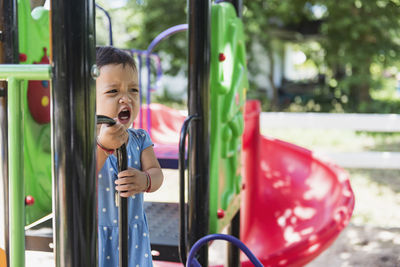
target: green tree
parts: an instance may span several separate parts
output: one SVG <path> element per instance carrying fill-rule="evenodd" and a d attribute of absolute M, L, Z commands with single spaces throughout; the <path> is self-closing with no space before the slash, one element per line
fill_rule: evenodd
<path fill-rule="evenodd" d="M 282 48 L 276 40 L 288 40 L 302 42 L 306 39 L 299 32 L 313 30 L 318 26 L 318 39 L 322 52 L 309 49 L 311 58 L 319 61 L 317 65 L 322 66 L 327 77 L 327 86 L 348 95 L 350 103 L 356 108 L 361 102 L 371 101 L 370 89 L 379 87 L 376 78 L 371 75 L 371 66 L 378 65 L 382 68 L 396 64 L 400 61 L 400 0 L 353 0 L 347 1 L 325 0 L 244 0 L 244 10 L 243 14 L 245 29 L 247 37 L 246 44 L 250 49 L 256 42 L 264 48 L 270 59 L 270 65 L 273 66 L 273 54 L 282 54 Z M 114 40 L 118 47 L 129 48 L 146 49 L 150 42 L 162 31 L 172 26 L 187 22 L 186 2 L 175 0 L 129 0 L 126 7 L 115 9 L 108 7 L 106 0 L 98 0 L 99 3 L 108 8 L 112 16 L 115 35 Z M 182 69 L 186 69 L 187 62 L 186 58 L 187 48 L 186 34 L 180 33 L 163 42 L 157 49 L 163 60 L 169 62 L 170 67 L 167 73 L 174 74 Z M 258 71 L 252 59 L 259 55 L 252 55 L 252 50 L 248 49 L 249 65 L 249 71 L 254 73 Z M 277 88 L 272 88 L 274 93 L 273 107 L 277 106 Z M 98 33 L 98 39 L 106 42 L 106 34 Z M 269 72 L 268 79 L 272 81 L 273 73 Z M 282 29 L 286 30 L 286 35 L 282 35 Z"/>
<path fill-rule="evenodd" d="M 159 34 L 165 30 L 175 25 L 187 23 L 186 2 L 174 0 L 147 0 L 141 1 L 133 0 L 129 0 L 126 6 L 121 8 L 111 8 L 106 0 L 96 1 L 101 4 L 110 12 L 113 22 L 113 30 L 116 34 L 114 39 L 115 45 L 121 48 L 133 48 L 142 50 L 146 50 L 153 39 Z M 163 41 L 154 51 L 159 52 L 162 59 L 165 62 L 169 61 L 169 68 L 166 72 L 173 75 L 183 68 L 186 69 L 186 60 L 187 48 L 186 33 L 179 33 Z M 106 43 L 106 37 L 105 29 L 101 29 L 99 33 L 101 37 L 100 43 Z M 102 13 L 98 12 L 98 17 L 102 17 Z M 105 25 L 101 28 L 108 26 L 104 23 L 97 23 Z M 123 39 L 117 39 L 122 37 Z"/>
<path fill-rule="evenodd" d="M 246 7 L 244 16 L 250 44 L 255 40 L 259 41 L 268 50 L 272 50 L 271 41 L 275 38 L 282 38 L 273 32 L 277 28 L 294 30 L 306 22 L 322 22 L 319 31 L 319 40 L 325 56 L 324 62 L 327 67 L 327 74 L 337 82 L 331 83 L 328 79 L 328 84 L 337 84 L 340 90 L 349 95 L 350 101 L 354 107 L 363 102 L 371 101 L 370 90 L 374 84 L 370 70 L 372 64 L 378 64 L 384 67 L 399 61 L 400 57 L 399 43 L 400 39 L 400 2 L 387 0 L 357 0 L 353 1 L 317 0 L 309 1 L 305 0 L 287 1 L 271 0 L 267 1 L 259 0 L 244 1 Z M 294 31 L 292 39 L 298 39 Z"/>

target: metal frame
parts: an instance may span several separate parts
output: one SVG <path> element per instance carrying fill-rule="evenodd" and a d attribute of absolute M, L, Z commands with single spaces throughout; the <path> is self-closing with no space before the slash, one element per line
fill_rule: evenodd
<path fill-rule="evenodd" d="M 200 119 L 192 122 L 189 132 L 189 174 L 188 203 L 189 207 L 188 222 L 188 251 L 198 239 L 208 234 L 209 210 L 209 154 L 210 136 L 209 113 L 210 107 L 209 92 L 210 58 L 210 0 L 188 0 L 189 43 L 188 68 L 188 106 L 189 116 L 196 115 Z M 208 247 L 206 246 L 199 251 L 199 261 L 202 266 L 208 266 Z"/>
<path fill-rule="evenodd" d="M 113 37 L 112 24 L 111 17 L 108 12 L 107 10 L 106 10 L 102 7 L 96 3 L 95 6 L 102 11 L 105 15 L 108 21 L 109 25 L 109 45 L 112 46 L 113 46 Z"/>
<path fill-rule="evenodd" d="M 97 266 L 97 211 L 95 135 L 95 101 L 96 97 L 94 80 L 90 77 L 96 73 L 94 66 L 95 62 L 95 7 L 94 0 L 72 0 L 68 1 L 58 0 L 52 0 L 51 4 L 52 50 L 53 68 L 52 95 L 52 127 L 53 183 L 54 232 L 55 238 L 55 258 L 57 266 Z"/>
<path fill-rule="evenodd" d="M 55 217 L 54 224 L 56 266 L 97 266 L 97 257 L 96 183 L 95 174 L 95 90 L 94 83 L 91 79 L 93 62 L 95 62 L 94 1 L 71 0 L 67 2 L 60 0 L 52 0 L 51 22 L 53 33 L 52 37 L 53 59 L 52 113 L 53 183 Z M 189 129 L 189 195 L 188 236 L 187 252 L 198 239 L 208 234 L 209 202 L 209 118 L 210 24 L 210 9 L 211 1 L 189 0 L 188 5 L 189 16 L 188 21 L 189 28 L 188 85 L 189 90 L 188 99 L 189 116 L 198 116 Z M 199 262 L 205 267 L 208 263 L 208 250 L 205 246 L 199 253 Z M 241 1 L 236 4 L 239 13 Z M 76 13 L 76 9 L 83 12 Z M 20 98 L 16 94 L 15 99 Z"/>
<path fill-rule="evenodd" d="M 0 80 L 7 80 L 8 84 L 8 96 L 7 107 L 8 111 L 13 111 L 8 113 L 8 142 L 9 148 L 8 150 L 9 192 L 9 258 L 10 266 L 16 266 L 23 267 L 25 264 L 25 222 L 24 183 L 24 177 L 23 142 L 23 114 L 22 80 L 46 80 L 50 78 L 50 70 L 48 65 L 10 65 L 0 65 Z"/>
<path fill-rule="evenodd" d="M 151 112 L 150 107 L 151 97 L 150 93 L 151 85 L 151 65 L 150 58 L 153 51 L 158 44 L 164 39 L 170 36 L 180 32 L 185 31 L 189 28 L 187 24 L 181 24 L 172 27 L 166 30 L 161 33 L 151 42 L 146 51 L 146 66 L 148 71 L 147 72 L 147 93 L 146 97 L 147 107 L 147 119 L 146 117 L 147 122 L 147 126 L 149 134 L 151 135 Z M 140 111 L 140 120 L 142 119 L 141 110 Z"/>
<path fill-rule="evenodd" d="M 0 102 L 0 113 L 1 129 L 4 129 L 1 133 L 0 148 L 1 172 L 1 181 L 3 188 L 4 194 L 3 198 L 4 202 L 4 235 L 7 262 L 10 262 L 9 229 L 10 229 L 9 218 L 9 192 L 8 187 L 9 187 L 8 154 L 8 130 L 7 94 L 8 90 L 6 85 L 2 94 L 3 99 Z M 3 63 L 8 64 L 15 64 L 19 62 L 18 45 L 18 19 L 17 0 L 0 0 L 0 7 L 2 10 L 3 29 L 8 29 L 2 31 L 1 38 L 3 50 Z M 7 13 L 7 17 L 3 15 Z"/>

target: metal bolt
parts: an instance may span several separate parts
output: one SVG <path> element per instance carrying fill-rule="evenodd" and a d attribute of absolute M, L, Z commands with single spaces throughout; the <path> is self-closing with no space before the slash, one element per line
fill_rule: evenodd
<path fill-rule="evenodd" d="M 91 75 L 94 80 L 98 79 L 96 78 L 99 77 L 100 73 L 99 69 L 96 64 L 94 64 L 91 69 Z"/>

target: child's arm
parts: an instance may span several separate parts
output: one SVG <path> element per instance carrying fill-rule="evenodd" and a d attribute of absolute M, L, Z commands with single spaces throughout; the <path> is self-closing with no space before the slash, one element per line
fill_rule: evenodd
<path fill-rule="evenodd" d="M 120 172 L 118 175 L 119 180 L 118 178 L 115 182 L 116 186 L 116 190 L 126 192 L 121 193 L 121 196 L 128 197 L 138 193 L 145 192 L 147 191 L 149 186 L 147 177 L 145 171 L 149 174 L 151 178 L 151 186 L 149 192 L 153 192 L 159 189 L 162 184 L 163 180 L 163 174 L 160 166 L 156 157 L 152 145 L 142 151 L 141 155 L 141 159 L 142 171 L 132 168 L 128 168 L 128 170 Z"/>
<path fill-rule="evenodd" d="M 129 137 L 129 135 L 123 125 L 117 122 L 114 126 L 110 126 L 103 124 L 98 128 L 97 133 L 98 131 L 97 140 L 97 149 L 96 153 L 97 157 L 97 173 L 99 173 L 103 166 L 106 160 L 110 154 L 100 147 L 106 148 L 106 150 L 114 150 L 122 146 L 122 144 L 126 143 Z"/>
<path fill-rule="evenodd" d="M 142 169 L 148 173 L 150 175 L 151 179 L 151 187 L 149 192 L 154 192 L 158 190 L 161 186 L 163 182 L 164 177 L 161 168 L 153 150 L 153 146 L 149 146 L 144 150 L 142 152 L 141 159 Z"/>

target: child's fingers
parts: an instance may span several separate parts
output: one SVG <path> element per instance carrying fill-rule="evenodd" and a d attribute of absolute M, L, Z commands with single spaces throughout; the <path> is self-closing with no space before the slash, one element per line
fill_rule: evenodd
<path fill-rule="evenodd" d="M 139 170 L 131 168 L 127 168 L 129 169 L 122 171 L 119 173 L 118 174 L 118 178 L 122 178 L 132 176 L 136 176 L 138 174 Z"/>
<path fill-rule="evenodd" d="M 111 149 L 115 149 L 119 147 L 123 144 L 127 142 L 129 135 L 125 128 L 122 124 L 118 123 L 114 124 L 116 125 L 111 126 L 104 124 L 101 126 L 100 131 L 98 135 L 98 139 L 101 144 L 106 147 Z"/>
<path fill-rule="evenodd" d="M 123 197 L 127 197 L 126 198 L 134 195 L 138 193 L 140 193 L 140 191 L 130 191 L 126 192 L 122 192 L 119 194 Z"/>
<path fill-rule="evenodd" d="M 133 184 L 126 184 L 124 185 L 119 185 L 114 188 L 118 191 L 135 191 L 137 189 L 137 185 Z"/>
<path fill-rule="evenodd" d="M 120 178 L 115 181 L 116 186 L 117 185 L 121 185 L 128 184 L 136 183 L 136 179 L 133 177 L 123 177 L 125 178 Z"/>
<path fill-rule="evenodd" d="M 141 191 L 138 186 L 132 185 L 133 184 L 129 185 L 117 186 L 116 189 L 122 197 L 129 197 L 134 195 L 138 193 L 141 193 Z"/>

